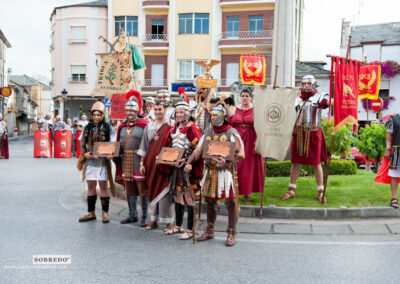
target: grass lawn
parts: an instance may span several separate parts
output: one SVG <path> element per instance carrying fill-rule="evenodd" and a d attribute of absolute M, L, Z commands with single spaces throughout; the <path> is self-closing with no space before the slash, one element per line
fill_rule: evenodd
<path fill-rule="evenodd" d="M 283 201 L 278 198 L 287 191 L 289 181 L 289 177 L 267 177 L 265 181 L 264 206 L 273 205 L 284 207 L 341 207 L 339 206 L 354 207 L 388 206 L 391 198 L 390 185 L 375 184 L 373 181 L 375 177 L 375 173 L 367 172 L 363 170 L 358 170 L 356 175 L 343 175 L 329 176 L 326 195 L 328 203 L 324 205 L 320 204 L 317 199 L 317 191 L 314 177 L 299 177 L 297 184 L 296 197 L 293 199 Z M 240 204 L 249 205 L 260 205 L 261 193 L 254 193 L 250 196 L 251 202 L 244 204 L 242 196 L 240 199 Z"/>

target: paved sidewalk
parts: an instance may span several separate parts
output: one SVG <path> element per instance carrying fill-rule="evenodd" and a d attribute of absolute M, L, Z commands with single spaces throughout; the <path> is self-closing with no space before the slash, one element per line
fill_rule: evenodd
<path fill-rule="evenodd" d="M 238 224 L 238 229 L 241 234 L 291 234 L 314 235 L 391 235 L 400 233 L 400 219 L 396 218 L 385 219 L 353 220 L 349 219 L 339 220 L 321 220 L 299 219 L 292 220 L 286 219 L 265 218 L 261 219 L 240 217 Z M 122 220 L 128 216 L 129 211 L 126 201 L 112 196 L 110 204 L 110 215 Z M 218 232 L 225 232 L 227 223 L 227 217 L 219 215 L 217 219 L 215 230 Z M 201 217 L 197 222 L 196 228 L 198 235 L 202 233 L 206 225 L 206 216 L 204 210 Z M 81 198 L 85 201 L 86 192 L 84 191 Z M 97 202 L 97 208 L 101 210 L 100 202 Z M 157 230 L 161 230 L 164 226 L 160 226 Z M 184 225 L 187 223 L 185 219 Z"/>

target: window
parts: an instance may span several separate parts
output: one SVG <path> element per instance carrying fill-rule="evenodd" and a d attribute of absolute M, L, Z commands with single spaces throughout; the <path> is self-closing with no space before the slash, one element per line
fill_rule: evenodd
<path fill-rule="evenodd" d="M 154 39 L 159 40 L 163 40 L 164 28 L 164 21 L 162 20 L 152 20 L 151 32 L 152 36 L 151 38 L 152 40 Z"/>
<path fill-rule="evenodd" d="M 138 34 L 138 17 L 136 16 L 118 16 L 120 17 L 115 17 L 115 36 L 117 36 L 121 35 L 122 28 L 123 29 L 124 29 L 127 36 L 137 36 Z"/>
<path fill-rule="evenodd" d="M 209 14 L 204 13 L 200 14 L 195 14 L 195 19 L 194 26 L 195 34 L 208 34 L 209 32 Z"/>
<path fill-rule="evenodd" d="M 194 14 L 180 14 L 179 17 L 179 34 L 208 34 L 209 32 L 209 14 L 207 13 L 198 13 Z"/>
<path fill-rule="evenodd" d="M 73 43 L 86 43 L 86 26 L 71 26 L 71 35 L 70 42 Z"/>
<path fill-rule="evenodd" d="M 178 79 L 181 80 L 192 80 L 197 76 L 205 73 L 206 69 L 206 68 L 195 63 L 195 61 L 199 61 L 197 60 L 179 60 L 178 63 L 178 75 L 179 73 Z"/>
<path fill-rule="evenodd" d="M 249 34 L 253 35 L 257 34 L 261 34 L 263 29 L 263 16 L 261 15 L 257 15 L 259 16 L 250 16 L 249 19 Z"/>
<path fill-rule="evenodd" d="M 86 80 L 86 66 L 84 65 L 71 65 L 71 81 L 74 82 L 85 82 Z"/>
<path fill-rule="evenodd" d="M 235 62 L 230 62 L 232 63 L 226 63 L 226 86 L 229 86 L 235 82 L 239 80 L 239 63 Z"/>
<path fill-rule="evenodd" d="M 230 38 L 236 38 L 238 37 L 239 27 L 239 16 L 236 16 L 232 17 L 227 17 L 227 37 Z"/>
<path fill-rule="evenodd" d="M 193 14 L 180 14 L 179 17 L 179 34 L 189 34 L 193 33 Z"/>

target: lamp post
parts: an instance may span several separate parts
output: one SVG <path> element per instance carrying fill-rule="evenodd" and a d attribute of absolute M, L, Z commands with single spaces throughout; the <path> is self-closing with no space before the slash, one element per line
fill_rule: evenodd
<path fill-rule="evenodd" d="M 63 121 L 66 121 L 65 116 L 65 103 L 67 98 L 67 94 L 68 94 L 67 90 L 64 88 L 61 92 L 62 96 L 63 106 Z"/>

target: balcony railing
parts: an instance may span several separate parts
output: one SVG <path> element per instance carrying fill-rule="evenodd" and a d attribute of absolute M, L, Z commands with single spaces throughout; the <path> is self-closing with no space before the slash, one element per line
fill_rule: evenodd
<path fill-rule="evenodd" d="M 144 82 L 143 87 L 167 87 L 168 85 L 168 80 L 166 79 L 153 79 L 155 80 L 149 79 L 144 79 Z"/>
<path fill-rule="evenodd" d="M 233 40 L 237 39 L 241 40 L 246 39 L 272 39 L 273 37 L 273 30 L 261 30 L 259 31 L 232 31 L 222 32 L 221 35 L 221 39 L 224 40 Z"/>
<path fill-rule="evenodd" d="M 168 35 L 166 34 L 147 34 L 145 35 L 144 36 L 144 41 L 149 42 L 149 41 L 154 42 L 168 42 Z"/>

